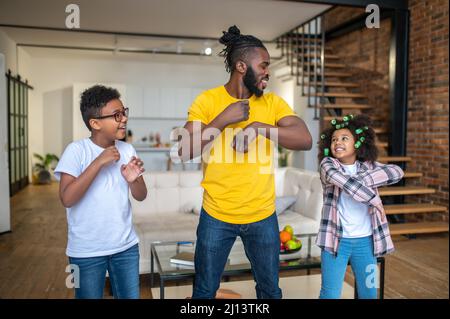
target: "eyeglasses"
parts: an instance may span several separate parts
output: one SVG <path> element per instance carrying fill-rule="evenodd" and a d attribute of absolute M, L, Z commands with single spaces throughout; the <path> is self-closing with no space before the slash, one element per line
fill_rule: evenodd
<path fill-rule="evenodd" d="M 93 118 L 96 119 L 103 119 L 107 118 L 114 117 L 115 121 L 117 122 L 121 122 L 124 116 L 127 117 L 128 117 L 129 112 L 129 108 L 125 108 L 121 111 L 119 111 L 115 113 L 114 114 L 97 117 Z"/>

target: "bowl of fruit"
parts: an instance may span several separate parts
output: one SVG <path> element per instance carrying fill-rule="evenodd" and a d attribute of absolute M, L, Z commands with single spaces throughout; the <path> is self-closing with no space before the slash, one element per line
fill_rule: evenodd
<path fill-rule="evenodd" d="M 297 252 L 302 248 L 302 244 L 301 240 L 295 237 L 293 229 L 290 225 L 286 225 L 280 233 L 279 232 L 280 238 L 280 254 L 289 254 Z"/>

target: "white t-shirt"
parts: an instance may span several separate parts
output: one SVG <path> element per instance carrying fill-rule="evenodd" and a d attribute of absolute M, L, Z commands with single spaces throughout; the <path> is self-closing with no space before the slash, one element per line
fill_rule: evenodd
<path fill-rule="evenodd" d="M 355 200 L 348 194 L 344 191 L 341 191 L 338 203 L 338 208 L 341 224 L 343 228 L 343 238 L 358 238 L 372 235 L 372 229 L 371 218 L 369 214 L 368 206 L 366 203 L 362 203 Z M 357 174 L 357 165 L 356 162 L 351 165 L 343 165 L 345 172 L 351 176 Z"/>
<path fill-rule="evenodd" d="M 68 241 L 66 254 L 71 257 L 92 257 L 110 255 L 124 251 L 139 242 L 133 226 L 131 207 L 129 199 L 129 187 L 127 182 L 121 174 L 120 168 L 122 164 L 128 164 L 132 156 L 136 156 L 136 152 L 132 145 L 116 140 L 116 146 L 120 154 L 120 160 L 102 168 L 84 195 L 74 206 L 67 208 L 68 234 Z M 55 170 L 55 176 L 59 181 L 61 173 L 65 173 L 77 177 L 105 150 L 93 142 L 89 137 L 69 144 L 65 150 Z"/>

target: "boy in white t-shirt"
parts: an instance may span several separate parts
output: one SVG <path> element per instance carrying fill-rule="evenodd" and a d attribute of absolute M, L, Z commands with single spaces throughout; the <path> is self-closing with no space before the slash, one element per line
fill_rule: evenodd
<path fill-rule="evenodd" d="M 147 190 L 142 175 L 144 171 L 143 163 L 137 156 L 133 146 L 121 141 L 125 136 L 128 117 L 128 108 L 123 107 L 118 90 L 96 85 L 82 92 L 80 106 L 81 114 L 86 125 L 91 132 L 91 137 L 73 142 L 67 146 L 55 170 L 55 175 L 60 181 L 60 199 L 67 209 L 68 231 L 68 241 L 66 253 L 74 270 L 75 290 L 75 297 L 80 299 L 87 298 L 102 298 L 107 270 L 109 275 L 114 298 L 139 298 L 139 260 L 138 239 L 133 227 L 131 209 L 129 198 L 129 189 L 136 200 L 141 201 L 147 197 Z"/>

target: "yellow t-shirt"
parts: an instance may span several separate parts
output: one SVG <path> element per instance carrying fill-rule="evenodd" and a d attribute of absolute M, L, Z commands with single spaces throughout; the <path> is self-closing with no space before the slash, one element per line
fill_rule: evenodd
<path fill-rule="evenodd" d="M 275 211 L 275 190 L 273 170 L 273 152 L 274 144 L 271 140 L 259 135 L 249 146 L 247 153 L 235 152 L 231 145 L 235 134 L 254 121 L 274 125 L 285 116 L 296 115 L 286 102 L 281 98 L 272 93 L 267 93 L 258 98 L 254 94 L 249 100 L 250 111 L 248 120 L 227 126 L 215 140 L 210 151 L 203 155 L 203 173 L 204 177 L 201 185 L 204 189 L 203 204 L 204 209 L 213 217 L 222 221 L 235 224 L 243 224 L 256 222 L 268 217 Z M 240 100 L 229 95 L 224 85 L 216 88 L 205 91 L 197 97 L 191 106 L 188 113 L 188 121 L 199 121 L 207 125 L 227 107 L 231 104 Z"/>

